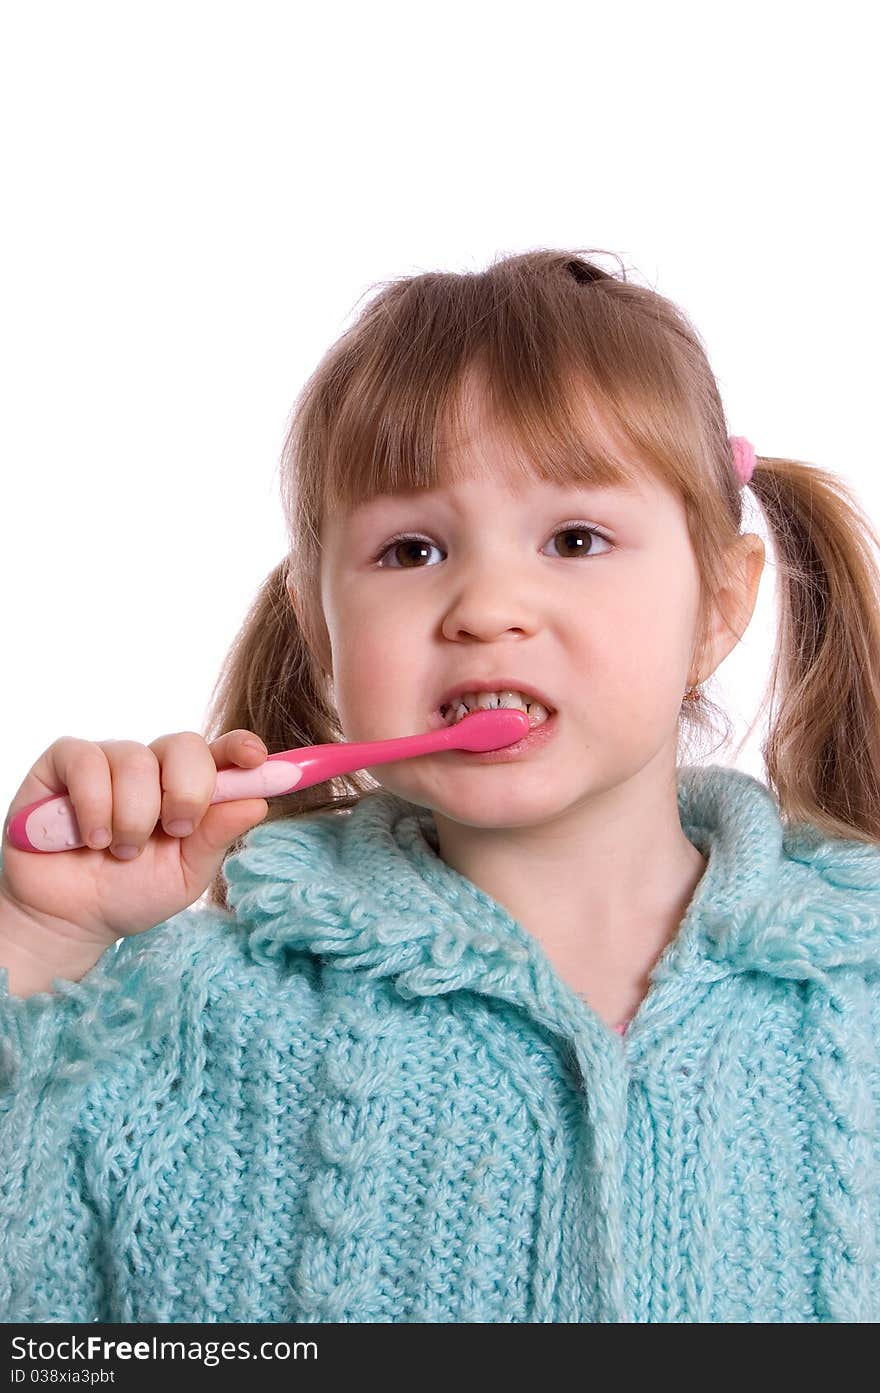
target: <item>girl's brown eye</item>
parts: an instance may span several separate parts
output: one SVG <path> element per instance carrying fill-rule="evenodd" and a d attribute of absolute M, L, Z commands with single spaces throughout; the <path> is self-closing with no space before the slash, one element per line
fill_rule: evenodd
<path fill-rule="evenodd" d="M 558 537 L 562 537 L 573 544 L 573 549 L 565 554 L 570 556 L 579 555 L 596 555 L 596 546 L 585 543 L 578 538 L 577 534 L 585 533 L 591 538 L 610 545 L 607 538 L 596 529 L 579 525 L 565 528 L 555 533 L 553 541 Z"/>
<path fill-rule="evenodd" d="M 402 556 L 417 562 L 424 557 L 431 549 L 440 550 L 427 539 L 416 536 L 407 536 L 393 539 L 375 559 L 379 562 L 388 554 L 398 558 Z M 387 568 L 398 569 L 410 569 L 421 568 L 417 565 L 413 566 L 405 563 L 398 566 L 393 565 Z"/>
<path fill-rule="evenodd" d="M 441 550 L 430 539 L 417 534 L 404 534 L 391 539 L 373 559 L 374 564 L 386 569 L 420 569 L 425 567 L 421 565 L 432 549 Z M 573 548 L 556 554 L 562 557 L 585 557 L 604 554 L 596 549 L 595 540 L 605 544 L 606 549 L 611 549 L 613 544 L 597 529 L 583 523 L 573 523 L 556 530 L 552 539 L 555 543 L 556 537 L 564 537 Z M 594 540 L 593 545 L 578 538 L 578 533 L 585 533 Z M 401 564 L 385 563 L 384 558 L 393 556 Z"/>

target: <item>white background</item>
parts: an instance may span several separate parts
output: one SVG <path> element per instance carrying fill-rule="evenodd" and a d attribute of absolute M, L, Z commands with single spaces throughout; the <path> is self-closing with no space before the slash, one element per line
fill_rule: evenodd
<path fill-rule="evenodd" d="M 288 414 L 302 383 L 377 281 L 430 269 L 476 270 L 500 254 L 542 246 L 604 247 L 620 253 L 630 274 L 681 304 L 706 342 L 734 433 L 748 435 L 760 453 L 796 456 L 836 471 L 853 486 L 875 526 L 880 518 L 876 417 L 878 313 L 875 58 L 869 5 L 490 3 L 390 4 L 29 2 L 0 10 L 0 112 L 3 213 L 0 219 L 0 451 L 3 491 L 0 573 L 4 595 L 0 804 L 5 809 L 37 756 L 58 735 L 150 741 L 166 731 L 200 728 L 220 662 L 261 582 L 286 549 L 276 469 Z M 720 671 L 739 730 L 751 720 L 768 671 L 775 602 L 769 566 L 751 629 Z M 755 740 L 738 764 L 761 776 Z"/>

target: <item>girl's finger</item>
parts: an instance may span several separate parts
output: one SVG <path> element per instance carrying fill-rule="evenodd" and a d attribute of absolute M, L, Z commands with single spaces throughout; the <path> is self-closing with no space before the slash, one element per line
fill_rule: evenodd
<path fill-rule="evenodd" d="M 235 765 L 247 768 L 255 767 L 268 756 L 268 750 L 264 742 L 252 731 L 245 729 L 237 729 L 226 733 L 208 745 L 218 769 Z"/>

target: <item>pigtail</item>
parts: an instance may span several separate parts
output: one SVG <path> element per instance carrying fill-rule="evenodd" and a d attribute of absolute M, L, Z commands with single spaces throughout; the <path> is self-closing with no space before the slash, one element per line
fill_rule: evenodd
<path fill-rule="evenodd" d="M 769 706 L 772 710 L 762 751 L 768 780 L 787 823 L 809 821 L 829 836 L 880 844 L 880 572 L 872 546 L 880 552 L 880 540 L 854 496 L 838 477 L 796 460 L 760 457 L 750 484 L 766 515 L 777 556 L 779 623 L 771 676 L 754 726 Z"/>
<path fill-rule="evenodd" d="M 273 569 L 259 590 L 224 661 L 202 727 L 202 737 L 211 742 L 230 729 L 251 729 L 265 742 L 270 754 L 298 747 L 337 742 L 343 739 L 334 708 L 326 696 L 327 680 L 311 652 L 293 604 L 286 559 Z M 378 786 L 360 770 L 269 801 L 269 810 L 264 822 L 349 807 Z M 209 904 L 228 908 L 223 865 L 206 893 Z M 226 857 L 243 845 L 244 836 L 229 846 Z"/>

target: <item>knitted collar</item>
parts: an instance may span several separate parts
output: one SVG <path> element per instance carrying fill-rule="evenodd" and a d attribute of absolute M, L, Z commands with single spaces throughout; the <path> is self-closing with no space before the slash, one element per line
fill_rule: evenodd
<path fill-rule="evenodd" d="M 271 821 L 254 827 L 224 865 L 230 907 L 249 928 L 249 951 L 264 962 L 302 952 L 321 956 L 331 967 L 393 977 L 402 996 L 432 995 L 463 987 L 521 999 L 523 974 L 536 992 L 554 974 L 539 944 L 502 905 L 440 859 L 432 812 L 380 788 L 349 810 Z M 784 828 L 773 792 L 750 774 L 714 764 L 678 768 L 678 806 L 683 832 L 709 861 L 677 934 L 661 956 L 654 979 L 688 966 L 698 968 L 705 979 L 731 972 L 756 972 L 797 980 L 820 979 L 832 969 L 880 967 L 880 849 L 856 841 L 825 838 L 807 822 Z"/>

